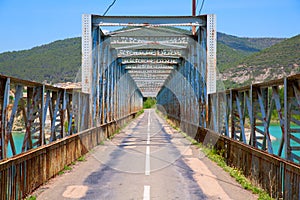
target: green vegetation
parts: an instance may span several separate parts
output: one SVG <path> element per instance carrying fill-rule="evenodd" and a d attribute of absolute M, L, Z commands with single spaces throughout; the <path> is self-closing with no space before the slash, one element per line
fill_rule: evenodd
<path fill-rule="evenodd" d="M 77 161 L 81 162 L 86 161 L 86 160 L 85 156 L 82 156 L 78 158 Z"/>
<path fill-rule="evenodd" d="M 157 99 L 148 97 L 144 102 L 143 104 L 143 108 L 146 109 L 153 108 L 156 104 L 156 100 Z"/>
<path fill-rule="evenodd" d="M 73 169 L 69 166 L 65 165 L 63 169 L 64 170 L 61 170 L 58 174 L 58 175 L 62 175 L 63 174 L 67 171 L 69 171 Z"/>
<path fill-rule="evenodd" d="M 300 64 L 300 35 L 299 35 L 287 40 L 285 40 L 285 41 L 275 45 L 270 48 L 265 49 L 258 53 L 252 55 L 243 60 L 240 64 L 242 64 L 248 66 L 254 66 L 258 68 L 262 68 L 266 67 L 271 68 L 278 67 L 282 67 L 286 68 L 295 67 L 294 64 Z"/>
<path fill-rule="evenodd" d="M 263 200 L 272 199 L 265 191 L 260 188 L 255 186 L 245 177 L 241 171 L 235 168 L 229 167 L 226 163 L 223 157 L 217 153 L 215 149 L 211 149 L 202 147 L 202 151 L 206 154 L 208 158 L 216 163 L 222 168 L 227 172 L 234 178 L 235 178 L 238 183 L 245 189 L 252 191 L 254 194 L 258 194 L 259 196 L 259 198 L 257 199 Z M 197 144 L 200 146 L 202 145 Z"/>
<path fill-rule="evenodd" d="M 230 88 L 239 87 L 243 85 L 249 84 L 256 80 L 259 75 L 266 74 L 266 70 L 269 70 L 266 78 L 259 81 L 265 81 L 278 78 L 294 73 L 300 73 L 300 35 L 294 37 L 289 39 L 277 38 L 252 38 L 238 37 L 222 33 L 218 33 L 217 40 L 218 40 L 217 57 L 217 68 L 222 73 L 225 78 L 224 83 L 226 88 Z M 6 75 L 39 82 L 46 82 L 54 84 L 61 82 L 74 82 L 81 65 L 81 37 L 59 40 L 51 43 L 33 48 L 29 50 L 7 52 L 0 54 L 0 73 Z M 182 34 L 189 34 L 190 31 L 175 28 L 173 29 L 168 29 L 169 32 L 182 32 Z M 249 77 L 242 78 L 238 73 L 245 70 Z M 145 102 L 146 109 L 152 107 L 153 103 L 149 100 Z M 239 82 L 234 79 L 239 77 L 245 82 Z"/>
<path fill-rule="evenodd" d="M 218 41 L 219 42 L 237 51 L 243 52 L 244 53 L 249 54 L 261 51 L 263 49 L 267 48 L 276 44 L 284 40 L 284 38 L 253 38 L 239 37 L 226 34 L 222 33 L 218 33 L 217 35 Z"/>
<path fill-rule="evenodd" d="M 144 113 L 144 109 L 141 110 L 137 112 L 137 116 L 138 116 Z"/>
<path fill-rule="evenodd" d="M 287 39 L 268 48 L 261 50 L 260 52 L 254 53 L 239 60 L 238 59 L 231 63 L 230 61 L 220 65 L 222 71 L 227 80 L 225 83 L 226 88 L 232 88 L 250 84 L 254 82 L 262 82 L 280 78 L 294 74 L 300 73 L 300 35 Z M 239 77 L 242 81 L 238 82 L 232 81 Z M 244 78 L 238 73 L 243 72 Z"/>
<path fill-rule="evenodd" d="M 220 42 L 218 42 L 217 47 L 217 66 L 219 71 L 222 72 L 227 69 L 231 68 L 233 64 L 238 62 L 247 57 L 250 54 L 245 52 L 236 50 Z"/>
<path fill-rule="evenodd" d="M 78 38 L 74 38 L 56 41 L 49 44 L 36 47 L 29 50 L 18 51 L 8 52 L 0 54 L 0 73 L 6 75 L 39 82 L 44 82 L 44 80 L 51 81 L 51 83 L 66 82 L 74 82 L 76 75 L 80 69 L 81 63 L 81 38 L 77 37 Z"/>
<path fill-rule="evenodd" d="M 235 178 L 235 179 L 243 188 L 251 191 L 255 194 L 259 194 L 259 200 L 272 200 L 272 199 L 267 192 L 262 189 L 258 187 L 253 185 L 243 174 L 241 171 L 235 168 L 228 166 L 225 161 L 224 157 L 221 156 L 223 152 L 217 152 L 215 149 L 204 146 L 203 145 L 187 135 L 187 134 L 180 131 L 183 135 L 186 138 L 192 143 L 190 144 L 197 146 L 208 158 L 214 162 L 219 166 L 225 171 L 229 173 L 231 177 Z"/>
<path fill-rule="evenodd" d="M 6 75 L 16 77 L 27 80 L 31 80 L 39 82 L 57 83 L 62 82 L 74 82 L 81 65 L 81 37 L 59 40 L 51 43 L 33 48 L 29 50 L 7 52 L 0 54 L 0 73 Z M 218 33 L 217 65 L 220 71 L 236 66 L 232 63 L 237 63 L 249 55 L 271 46 L 283 40 L 284 39 L 264 38 L 245 38 L 228 35 L 222 33 Z M 166 31 L 182 32 L 182 34 L 190 34 L 190 31 L 176 28 L 170 28 Z"/>
<path fill-rule="evenodd" d="M 225 171 L 229 173 L 231 177 L 235 178 L 238 183 L 245 189 L 252 191 L 254 194 L 258 194 L 259 196 L 258 200 L 272 200 L 272 199 L 267 192 L 262 189 L 258 187 L 253 185 L 243 174 L 239 169 L 234 168 L 227 165 L 225 159 L 222 155 L 225 152 L 218 152 L 212 147 L 205 146 L 194 139 L 188 136 L 187 134 L 180 130 L 180 128 L 175 125 L 172 121 L 168 120 L 166 116 L 162 114 L 159 110 L 155 110 L 159 115 L 165 119 L 170 126 L 178 131 L 187 139 L 191 142 L 191 144 L 195 146 L 201 150 L 208 158 L 214 162 L 219 166 Z"/>
<path fill-rule="evenodd" d="M 36 200 L 36 196 L 30 196 L 25 199 L 27 200 Z"/>
<path fill-rule="evenodd" d="M 108 140 L 112 140 L 116 135 L 120 133 L 121 129 L 119 126 L 114 133 L 108 137 Z M 125 127 L 127 125 L 126 123 Z"/>

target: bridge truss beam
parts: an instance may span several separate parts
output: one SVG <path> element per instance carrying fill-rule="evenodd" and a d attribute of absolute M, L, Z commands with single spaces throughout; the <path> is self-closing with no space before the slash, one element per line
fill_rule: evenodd
<path fill-rule="evenodd" d="M 37 147 L 44 145 L 73 134 L 79 130 L 83 130 L 87 128 L 87 116 L 86 116 L 88 105 L 87 96 L 74 91 L 43 84 L 13 78 L 0 75 L 0 131 L 1 135 L 0 140 L 0 160 Z M 14 127 L 20 130 L 25 130 L 25 134 L 21 149 L 16 149 L 15 141 L 12 135 Z M 13 152 L 10 156 L 8 152 Z"/>
<path fill-rule="evenodd" d="M 206 114 L 207 102 L 207 94 L 216 90 L 215 84 L 216 58 L 216 36 L 215 15 L 209 15 L 190 17 L 121 17 L 89 15 L 83 15 L 83 42 L 82 46 L 83 50 L 83 69 L 82 73 L 83 87 L 83 92 L 91 94 L 90 100 L 92 105 L 90 108 L 91 118 L 95 120 L 90 126 L 94 126 L 113 119 L 113 106 L 119 107 L 124 105 L 124 99 L 117 103 L 113 100 L 111 95 L 120 87 L 115 87 L 120 80 L 126 79 L 129 91 L 135 91 L 137 98 L 135 101 L 141 103 L 142 97 L 153 96 L 158 94 L 160 90 L 163 92 L 163 85 L 174 82 L 173 88 L 177 83 L 172 80 L 168 80 L 171 74 L 176 72 L 181 73 L 182 83 L 182 90 L 187 86 L 191 85 L 195 95 L 195 103 L 199 104 L 196 109 L 201 108 L 201 114 L 202 118 L 198 124 L 205 125 L 207 120 Z M 197 26 L 198 30 L 196 35 L 175 29 L 170 28 L 166 30 L 165 26 L 176 26 Z M 130 27 L 107 34 L 102 33 L 101 26 L 115 26 L 124 25 Z M 186 105 L 184 111 L 188 116 L 191 100 L 178 94 L 180 99 L 187 99 L 180 102 Z M 110 75 L 120 71 L 122 77 Z M 122 93 L 128 92 L 126 88 Z M 193 117 L 187 117 L 188 120 Z M 108 108 L 102 106 L 108 106 Z"/>
<path fill-rule="evenodd" d="M 93 15 L 93 19 L 92 20 L 93 26 L 135 26 L 139 27 L 146 26 L 146 27 L 153 26 L 206 26 L 206 21 L 204 16 L 199 16 L 195 17 L 191 16 L 107 16 Z"/>
<path fill-rule="evenodd" d="M 166 111 L 167 115 L 180 122 L 182 122 L 183 127 L 180 128 L 187 131 L 188 127 L 184 126 L 185 122 L 189 122 L 194 125 L 197 126 L 207 127 L 208 123 L 208 117 L 207 113 L 208 103 L 208 94 L 216 92 L 216 36 L 215 15 L 207 15 L 207 26 L 200 26 L 197 31 L 195 37 L 197 40 L 193 43 L 189 44 L 185 59 L 184 59 L 179 63 L 177 68 L 171 74 L 167 79 L 157 97 L 161 109 Z"/>
<path fill-rule="evenodd" d="M 300 113 L 300 76 L 296 75 L 282 79 L 259 84 L 252 85 L 239 89 L 234 89 L 209 95 L 210 103 L 210 123 L 215 131 L 227 136 L 268 152 L 285 158 L 292 161 L 300 163 L 300 158 L 298 154 L 300 150 L 300 128 L 299 130 L 300 123 L 299 119 Z M 274 142 L 271 136 L 270 129 L 270 123 L 275 120 L 279 122 L 281 132 L 279 149 L 275 151 L 273 144 Z M 248 130 L 249 136 L 245 135 Z M 250 127 L 247 131 L 246 127 Z"/>

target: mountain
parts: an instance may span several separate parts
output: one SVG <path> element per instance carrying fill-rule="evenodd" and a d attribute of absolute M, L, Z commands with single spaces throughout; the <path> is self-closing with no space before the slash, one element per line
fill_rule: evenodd
<path fill-rule="evenodd" d="M 7 52 L 0 54 L 0 73 L 5 75 L 17 77 L 22 79 L 33 80 L 39 82 L 43 82 L 46 80 L 51 83 L 66 82 L 74 82 L 76 76 L 80 70 L 81 62 L 81 38 L 77 37 L 53 42 L 52 43 L 36 47 L 29 50 L 16 51 L 12 52 Z M 229 35 L 222 33 L 218 33 L 217 64 L 219 71 L 223 72 L 230 68 L 248 56 L 258 52 L 267 47 L 269 47 L 283 40 L 284 39 L 270 38 L 245 38 Z"/>
<path fill-rule="evenodd" d="M 245 58 L 249 55 L 251 54 L 251 53 L 238 50 L 232 48 L 226 45 L 221 42 L 217 42 L 217 69 L 221 72 L 222 72 L 227 69 L 231 68 L 233 64 Z"/>
<path fill-rule="evenodd" d="M 284 40 L 284 38 L 254 38 L 240 37 L 229 35 L 222 33 L 218 32 L 217 37 L 219 42 L 233 49 L 249 54 L 261 51 L 261 50 L 269 47 Z"/>
<path fill-rule="evenodd" d="M 282 41 L 276 44 L 257 53 L 255 53 L 240 60 L 235 63 L 229 68 L 223 71 L 223 80 L 227 83 L 227 87 L 241 86 L 242 85 L 266 81 L 274 79 L 277 79 L 294 74 L 300 73 L 300 35 Z"/>
<path fill-rule="evenodd" d="M 239 37 L 226 34 L 218 32 L 217 37 L 218 42 L 217 47 L 217 67 L 220 72 L 221 72 L 234 66 L 237 62 L 242 60 L 251 54 L 259 52 L 264 49 L 272 46 L 284 40 L 284 38 L 255 38 Z"/>
<path fill-rule="evenodd" d="M 33 80 L 38 82 L 42 82 L 46 80 L 50 83 L 67 82 L 71 82 L 75 80 L 76 75 L 80 69 L 81 63 L 81 37 L 59 40 L 51 43 L 33 48 L 29 50 L 16 51 L 12 52 L 8 52 L 0 54 L 0 73 L 6 75 L 28 80 Z"/>

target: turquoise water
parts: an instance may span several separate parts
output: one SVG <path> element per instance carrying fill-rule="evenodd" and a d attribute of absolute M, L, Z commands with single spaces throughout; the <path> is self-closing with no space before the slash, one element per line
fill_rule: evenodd
<path fill-rule="evenodd" d="M 23 143 L 24 139 L 24 137 L 25 133 L 20 132 L 16 132 L 12 134 L 13 136 L 14 141 L 15 145 L 16 151 L 17 154 L 21 153 Z M 10 144 L 9 142 L 8 149 L 8 155 L 6 156 L 11 157 L 12 157 L 12 153 Z"/>
<path fill-rule="evenodd" d="M 13 137 L 16 150 L 17 155 L 18 154 L 22 152 L 22 147 L 24 139 L 25 133 L 23 132 L 15 132 L 11 134 L 13 135 Z M 12 153 L 11 146 L 9 142 L 8 146 L 8 150 L 7 157 L 11 157 L 13 156 Z M 33 142 L 35 142 L 38 140 L 34 139 Z"/>
<path fill-rule="evenodd" d="M 277 139 L 272 141 L 272 145 L 274 154 L 278 155 L 278 151 L 282 135 L 280 126 L 270 126 L 269 130 L 271 135 L 275 137 Z M 13 133 L 13 136 L 16 148 L 17 153 L 21 153 L 21 149 L 23 144 L 24 136 L 26 134 L 18 132 L 20 133 Z M 8 150 L 8 157 L 12 157 L 12 153 L 11 148 L 9 143 Z M 297 143 L 293 141 L 292 141 L 291 145 L 295 145 Z M 282 157 L 284 156 L 284 152 L 283 150 Z M 300 156 L 300 152 L 296 154 Z M 263 128 L 261 127 L 260 127 L 261 129 Z M 300 128 L 300 127 L 296 127 L 299 128 Z"/>
<path fill-rule="evenodd" d="M 281 127 L 279 126 L 270 126 L 269 129 L 270 134 L 276 138 L 276 140 L 273 140 L 272 143 L 273 151 L 275 155 L 278 155 L 278 151 L 280 144 L 282 136 Z M 291 146 L 298 146 L 300 145 L 295 142 L 296 141 L 291 140 Z M 282 156 L 280 157 L 284 157 L 284 147 L 283 149 Z M 293 126 L 293 128 L 300 128 L 299 126 Z M 297 152 L 296 155 L 300 155 L 300 152 Z"/>

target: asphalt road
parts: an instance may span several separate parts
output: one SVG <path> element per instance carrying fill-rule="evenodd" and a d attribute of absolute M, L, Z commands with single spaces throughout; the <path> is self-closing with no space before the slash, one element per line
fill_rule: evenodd
<path fill-rule="evenodd" d="M 104 144 L 97 147 L 89 153 L 85 162 L 77 163 L 70 172 L 52 179 L 49 183 L 38 189 L 34 194 L 40 200 L 80 199 L 139 200 L 158 199 L 156 200 L 173 199 L 249 199 L 257 199 L 257 196 L 245 190 L 237 183 L 224 171 L 205 157 L 201 151 L 190 145 L 189 141 L 184 138 L 180 133 L 172 128 L 160 117 L 155 112 L 155 110 L 149 109 L 131 123 L 110 141 L 106 141 Z"/>

